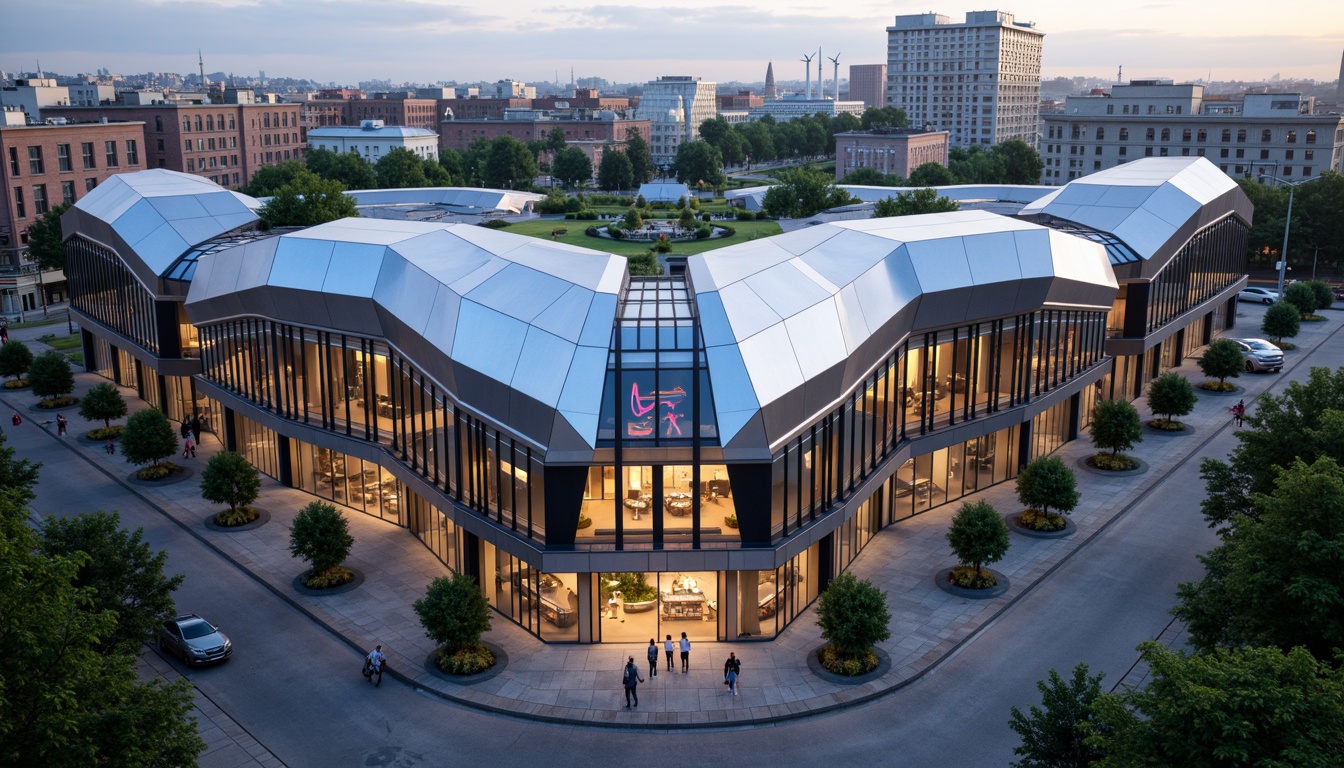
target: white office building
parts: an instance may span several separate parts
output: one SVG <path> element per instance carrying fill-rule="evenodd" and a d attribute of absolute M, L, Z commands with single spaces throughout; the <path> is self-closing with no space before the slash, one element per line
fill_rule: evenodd
<path fill-rule="evenodd" d="M 699 139 L 699 126 L 706 120 L 717 116 L 716 83 L 689 76 L 663 76 L 646 84 L 634 119 L 650 121 L 650 153 L 655 164 L 672 163 L 680 144 Z"/>
<path fill-rule="evenodd" d="M 311 129 L 306 133 L 310 149 L 325 149 L 335 152 L 355 152 L 369 162 L 375 163 L 393 149 L 404 148 L 425 159 L 438 159 L 439 138 L 437 134 L 426 129 L 402 126 L 386 126 L 382 120 L 362 120 L 360 126 L 329 126 Z"/>
<path fill-rule="evenodd" d="M 778 122 L 785 122 L 818 114 L 822 114 L 832 118 L 840 114 L 851 114 L 860 117 L 866 108 L 863 101 L 837 101 L 830 99 L 785 98 L 780 100 L 766 101 L 763 105 L 750 109 L 751 120 L 758 120 L 769 114 Z"/>
<path fill-rule="evenodd" d="M 1066 98 L 1064 112 L 1044 115 L 1044 135 L 1040 148 L 1044 164 L 1042 183 L 1057 185 L 1137 159 L 1147 157 L 1206 157 L 1229 176 L 1274 176 L 1287 180 L 1312 178 L 1327 170 L 1344 171 L 1344 117 L 1339 114 L 1314 114 L 1314 99 L 1297 94 L 1248 94 L 1239 98 L 1205 98 L 1203 85 L 1174 83 L 1163 80 L 1143 80 L 1115 86 L 1107 93 Z"/>
<path fill-rule="evenodd" d="M 1044 33 L 1031 22 L 1017 22 L 1011 13 L 999 11 L 967 12 L 965 23 L 952 23 L 948 16 L 932 13 L 896 16 L 894 26 L 888 28 L 887 105 L 905 110 L 912 125 L 948 131 L 954 148 L 1019 139 L 1035 147 L 1039 138 L 1040 76 Z"/>

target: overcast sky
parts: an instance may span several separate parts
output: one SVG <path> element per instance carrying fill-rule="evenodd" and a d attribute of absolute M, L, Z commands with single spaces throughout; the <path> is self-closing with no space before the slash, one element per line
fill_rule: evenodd
<path fill-rule="evenodd" d="M 886 28 L 897 14 L 936 11 L 961 21 L 967 9 L 994 7 L 993 3 L 928 3 L 816 0 L 687 0 L 593 4 L 568 0 L 514 0 L 497 3 L 427 0 L 0 0 L 0 70 L 29 71 L 40 61 L 45 70 L 74 74 L 106 67 L 117 73 L 197 70 L 197 48 L 204 50 L 206 71 L 293 76 L 348 83 L 366 79 L 401 81 L 553 80 L 596 75 L 617 82 L 642 81 L 664 74 L 686 74 L 716 81 L 759 81 L 772 60 L 778 80 L 803 78 L 802 53 L 821 47 L 828 58 L 839 51 L 842 78 L 849 64 L 885 62 Z M 1344 5 L 1338 0 L 1217 0 L 1175 0 L 1132 6 L 1095 0 L 1029 0 L 999 5 L 1046 32 L 1043 76 L 1080 75 L 1113 76 L 1121 64 L 1126 78 L 1264 79 L 1274 75 L 1335 80 L 1344 46 Z"/>

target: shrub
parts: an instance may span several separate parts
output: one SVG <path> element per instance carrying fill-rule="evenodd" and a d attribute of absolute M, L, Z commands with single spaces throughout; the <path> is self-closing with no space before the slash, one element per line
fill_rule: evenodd
<path fill-rule="evenodd" d="M 483 223 L 481 226 L 492 229 L 503 229 L 509 227 L 511 223 L 503 219 L 492 219 Z"/>
<path fill-rule="evenodd" d="M 178 446 L 177 434 L 163 413 L 153 408 L 148 408 L 130 416 L 123 431 L 121 441 L 121 453 L 130 462 L 137 465 L 150 463 L 157 468 L 159 461 L 176 453 Z"/>
<path fill-rule="evenodd" d="M 680 209 L 684 209 L 687 205 L 687 201 L 685 195 L 678 198 L 675 208 Z"/>
<path fill-rule="evenodd" d="M 1219 389 L 1224 389 L 1225 379 L 1230 377 L 1234 378 L 1239 377 L 1241 371 L 1244 366 L 1244 360 L 1239 346 L 1229 339 L 1220 338 L 1210 344 L 1198 361 L 1199 366 L 1204 375 L 1218 379 Z"/>
<path fill-rule="evenodd" d="M 658 595 L 657 589 L 646 582 L 644 574 L 637 572 L 617 572 L 601 574 L 601 597 L 603 602 L 608 600 L 613 590 L 617 590 L 621 592 L 626 602 L 647 602 L 657 599 Z"/>
<path fill-rule="evenodd" d="M 153 481 L 166 478 L 178 471 L 178 467 L 171 462 L 163 462 L 163 463 L 145 467 L 136 471 L 135 476 L 141 480 Z"/>
<path fill-rule="evenodd" d="M 1080 496 L 1076 488 L 1076 479 L 1072 470 L 1058 457 L 1045 456 L 1036 458 L 1021 470 L 1016 482 L 1017 495 L 1020 502 L 1029 508 L 1039 509 L 1047 524 L 1051 517 L 1050 510 L 1054 509 L 1067 515 L 1075 508 Z M 1019 519 L 1025 527 L 1034 527 L 1027 525 L 1024 515 Z M 1061 519 L 1059 527 L 1063 527 Z"/>
<path fill-rule="evenodd" d="M 16 340 L 9 340 L 0 346 L 0 376 L 6 376 L 11 377 L 16 381 L 20 380 L 29 369 L 34 359 L 32 352 L 23 342 Z"/>
<path fill-rule="evenodd" d="M 729 513 L 724 516 L 724 523 L 726 527 L 734 529 L 739 529 L 739 523 L 736 514 Z"/>
<path fill-rule="evenodd" d="M 987 589 L 997 586 L 997 579 L 992 572 L 981 570 L 967 566 L 960 565 L 953 568 L 948 575 L 949 584 L 966 589 Z"/>
<path fill-rule="evenodd" d="M 428 637 L 450 654 L 479 644 L 481 635 L 491 629 L 490 606 L 473 576 L 455 572 L 449 577 L 438 577 L 430 583 L 424 596 L 412 605 Z"/>
<path fill-rule="evenodd" d="M 1335 299 L 1333 291 L 1329 284 L 1322 281 L 1313 280 L 1306 283 L 1314 293 L 1316 300 L 1315 302 L 1317 310 L 1329 308 L 1333 305 Z"/>
<path fill-rule="evenodd" d="M 636 207 L 641 208 L 647 208 L 649 204 L 647 200 L 644 195 L 640 194 L 636 197 L 635 203 Z"/>
<path fill-rule="evenodd" d="M 593 523 L 591 518 L 581 513 L 578 520 L 577 529 L 580 530 L 591 527 Z"/>
<path fill-rule="evenodd" d="M 1197 399 L 1192 386 L 1186 378 L 1174 372 L 1160 374 L 1150 385 L 1147 400 L 1148 406 L 1154 414 L 1166 416 L 1166 422 L 1175 422 L 1175 417 L 1187 415 L 1192 411 Z"/>
<path fill-rule="evenodd" d="M 1029 509 L 1020 514 L 1017 519 L 1017 523 L 1023 527 L 1031 530 L 1043 532 L 1052 532 L 1063 530 L 1067 525 L 1066 519 L 1061 515 L 1049 514 L 1043 510 Z"/>
<path fill-rule="evenodd" d="M 657 253 L 668 253 L 672 251 L 672 243 L 668 240 L 666 236 L 661 236 L 651 245 L 651 250 Z"/>
<path fill-rule="evenodd" d="M 62 354 L 53 350 L 38 355 L 29 366 L 27 376 L 32 392 L 40 397 L 47 398 L 55 398 L 67 395 L 73 391 L 74 387 L 73 375 L 67 358 Z"/>
<path fill-rule="evenodd" d="M 212 518 L 215 524 L 222 527 L 234 527 L 248 524 L 258 519 L 261 515 L 257 510 L 246 506 L 238 508 L 220 511 Z"/>
<path fill-rule="evenodd" d="M 349 522 L 336 507 L 325 502 L 315 501 L 305 506 L 294 519 L 290 536 L 290 549 L 292 556 L 299 557 L 311 565 L 311 576 L 317 576 L 342 565 L 353 545 L 353 539 L 348 532 Z"/>
<path fill-rule="evenodd" d="M 752 221 L 756 219 L 756 214 L 751 211 L 743 209 L 738 209 L 735 213 L 735 218 L 740 221 Z"/>
<path fill-rule="evenodd" d="M 80 403 L 79 414 L 87 421 L 104 420 L 104 430 L 111 430 L 110 420 L 127 416 L 127 407 L 124 399 L 117 387 L 110 383 L 100 383 L 87 392 Z"/>
<path fill-rule="evenodd" d="M 1110 454 L 1102 452 L 1090 457 L 1089 461 L 1091 465 L 1099 469 L 1110 471 L 1126 471 L 1134 469 L 1137 465 L 1134 460 L 1126 456 L 1119 454 Z"/>
<path fill-rule="evenodd" d="M 695 229 L 695 235 L 696 239 L 707 239 L 711 237 L 713 231 L 711 226 L 707 225 L 703 225 Z"/>
<path fill-rule="evenodd" d="M 709 223 L 711 220 L 711 214 L 707 212 L 701 213 L 701 220 L 706 223 Z"/>
<path fill-rule="evenodd" d="M 1296 307 L 1302 319 L 1314 314 L 1319 307 L 1316 292 L 1306 283 L 1299 282 L 1288 285 L 1283 295 L 1284 301 Z"/>
<path fill-rule="evenodd" d="M 994 508 L 987 502 L 979 501 L 974 503 L 964 503 L 952 520 L 946 537 L 960 563 L 973 569 L 978 576 L 983 574 L 982 566 L 998 562 L 1006 553 L 1010 545 L 1007 526 Z"/>
<path fill-rule="evenodd" d="M 886 602 L 886 595 L 868 580 L 859 581 L 852 573 L 846 572 L 831 581 L 817 601 L 817 623 L 821 630 L 821 637 L 839 652 L 853 656 L 869 652 L 873 645 L 886 640 L 890 637 L 889 623 L 891 618 Z"/>
<path fill-rule="evenodd" d="M 1110 450 L 1113 456 L 1133 448 L 1134 444 L 1142 441 L 1141 425 L 1138 413 L 1132 404 L 1122 400 L 1107 400 L 1096 403 L 1094 410 L 1090 433 L 1095 445 L 1104 450 Z"/>
<path fill-rule="evenodd" d="M 354 574 L 349 569 L 337 566 L 320 572 L 314 571 L 304 576 L 303 583 L 306 587 L 316 590 L 326 589 L 340 586 L 354 580 Z"/>
<path fill-rule="evenodd" d="M 1300 330 L 1300 322 L 1301 314 L 1296 306 L 1285 301 L 1280 301 L 1269 307 L 1265 314 L 1262 324 L 1262 332 L 1274 340 L 1276 344 L 1281 344 L 1283 338 L 1290 338 L 1296 336 Z"/>
<path fill-rule="evenodd" d="M 28 387 L 28 382 L 26 378 L 16 378 L 4 383 L 4 389 L 14 390 Z"/>
<path fill-rule="evenodd" d="M 451 652 L 441 649 L 435 652 L 435 661 L 439 669 L 446 673 L 460 675 L 470 675 L 479 673 L 487 670 L 494 666 L 496 660 L 493 653 L 488 650 L 485 645 L 477 644 L 463 647 Z"/>
<path fill-rule="evenodd" d="M 93 440 L 119 439 L 124 429 L 123 425 L 115 425 L 110 427 L 95 429 L 88 433 L 88 437 Z"/>
<path fill-rule="evenodd" d="M 844 676 L 857 676 L 865 674 L 877 668 L 880 662 L 879 657 L 871 649 L 859 654 L 848 654 L 828 645 L 818 650 L 818 658 L 822 666 L 830 672 Z"/>
<path fill-rule="evenodd" d="M 61 395 L 42 399 L 39 403 L 40 407 L 49 409 L 54 408 L 58 408 L 73 405 L 78 402 L 78 398 L 67 395 Z"/>
<path fill-rule="evenodd" d="M 622 240 L 626 238 L 626 232 L 616 225 L 608 225 L 605 229 L 609 236 L 616 240 Z"/>
<path fill-rule="evenodd" d="M 201 489 L 201 496 L 209 501 L 228 505 L 231 512 L 251 504 L 258 498 L 260 486 L 260 476 L 258 470 L 254 467 L 240 454 L 230 451 L 222 451 L 209 460 L 202 474 Z"/>

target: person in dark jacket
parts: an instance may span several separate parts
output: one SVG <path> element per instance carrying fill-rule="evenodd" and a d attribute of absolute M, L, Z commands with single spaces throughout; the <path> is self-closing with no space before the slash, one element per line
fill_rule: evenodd
<path fill-rule="evenodd" d="M 647 654 L 651 677 L 657 676 L 658 658 L 658 648 L 654 638 L 650 638 Z"/>
<path fill-rule="evenodd" d="M 726 661 L 724 667 L 725 683 L 729 688 L 730 694 L 737 697 L 738 693 L 737 682 L 741 667 L 740 662 L 736 657 L 734 653 L 730 652 L 730 656 Z"/>
<path fill-rule="evenodd" d="M 645 680 L 639 675 L 637 665 L 635 664 L 634 657 L 630 656 L 623 672 L 623 684 L 625 692 L 626 702 L 625 708 L 630 709 L 633 702 L 633 707 L 638 707 L 637 685 Z"/>

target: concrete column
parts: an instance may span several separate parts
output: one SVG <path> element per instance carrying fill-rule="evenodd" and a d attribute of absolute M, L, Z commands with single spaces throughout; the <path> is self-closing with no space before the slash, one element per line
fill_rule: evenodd
<path fill-rule="evenodd" d="M 740 599 L 740 632 L 755 636 L 760 635 L 759 602 L 759 571 L 738 571 Z"/>
<path fill-rule="evenodd" d="M 720 614 L 724 619 L 724 630 L 726 639 L 731 640 L 737 638 L 740 632 L 740 623 L 738 619 L 738 571 L 725 571 L 719 598 L 720 608 Z"/>
<path fill-rule="evenodd" d="M 577 578 L 578 616 L 577 621 L 579 643 L 594 643 L 594 634 L 593 585 L 595 574 L 589 573 L 578 573 Z"/>

